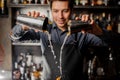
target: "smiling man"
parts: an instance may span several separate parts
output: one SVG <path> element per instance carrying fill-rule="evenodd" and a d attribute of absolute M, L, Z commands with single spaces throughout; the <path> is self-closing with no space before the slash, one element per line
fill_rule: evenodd
<path fill-rule="evenodd" d="M 43 62 L 43 71 L 41 76 L 43 80 L 85 80 L 83 76 L 84 75 L 83 70 L 83 61 L 84 55 L 85 55 L 89 45 L 98 46 L 104 45 L 103 41 L 99 38 L 93 34 L 87 33 L 87 32 L 85 33 L 79 32 L 71 34 L 68 35 L 68 26 L 67 24 L 70 19 L 71 13 L 72 13 L 73 5 L 74 0 L 50 0 L 50 6 L 53 20 L 53 24 L 48 24 L 48 25 L 47 29 L 48 33 L 37 31 L 28 27 L 28 26 L 18 24 L 13 27 L 12 32 L 12 36 L 17 37 L 15 38 L 20 40 L 29 39 L 35 39 L 40 40 L 42 45 L 42 49 L 43 55 L 42 54 Z M 26 28 L 27 26 L 27 30 Z"/>
<path fill-rule="evenodd" d="M 71 10 L 69 6 L 69 2 L 67 1 L 53 1 L 52 5 L 51 3 L 51 8 L 53 20 L 55 22 L 59 29 L 62 29 L 60 30 L 65 31 L 67 28 L 67 23 L 69 19 L 71 14 Z M 71 6 L 72 6 L 72 5 L 71 4 Z"/>

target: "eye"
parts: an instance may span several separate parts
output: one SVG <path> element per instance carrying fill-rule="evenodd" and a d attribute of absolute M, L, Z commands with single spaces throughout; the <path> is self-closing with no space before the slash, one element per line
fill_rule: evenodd
<path fill-rule="evenodd" d="M 66 13 L 69 12 L 69 9 L 65 9 L 65 10 L 62 11 Z"/>
<path fill-rule="evenodd" d="M 52 12 L 57 13 L 59 11 L 57 10 L 52 10 Z"/>

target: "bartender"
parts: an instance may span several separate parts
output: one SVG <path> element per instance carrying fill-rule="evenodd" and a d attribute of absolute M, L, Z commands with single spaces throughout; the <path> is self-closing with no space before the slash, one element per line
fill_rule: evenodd
<path fill-rule="evenodd" d="M 71 14 L 73 9 L 73 1 L 71 0 L 50 0 L 50 7 L 52 15 L 53 21 L 53 23 L 47 25 L 47 30 L 42 32 L 38 30 L 28 27 L 30 26 L 22 25 L 18 24 L 13 27 L 11 34 L 12 38 L 16 39 L 17 40 L 32 39 L 36 39 L 41 41 L 42 50 L 43 54 L 42 56 L 43 64 L 43 72 L 41 76 L 42 76 L 43 80 L 86 80 L 84 79 L 83 66 L 83 59 L 85 54 L 87 54 L 86 51 L 90 45 L 97 46 L 106 46 L 106 44 L 98 37 L 93 34 L 85 32 L 80 31 L 80 32 L 71 33 L 69 29 L 68 22 L 70 19 Z M 81 19 L 85 22 L 88 21 L 83 19 L 90 19 L 88 18 L 85 18 Z M 37 12 L 36 11 L 34 15 L 36 15 Z M 91 25 L 94 22 L 90 22 Z M 87 17 L 89 17 L 88 15 Z"/>

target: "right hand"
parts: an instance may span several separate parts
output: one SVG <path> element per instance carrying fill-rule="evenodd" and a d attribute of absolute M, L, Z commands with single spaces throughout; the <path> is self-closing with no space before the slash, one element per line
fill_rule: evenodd
<path fill-rule="evenodd" d="M 40 16 L 45 17 L 45 15 L 40 15 L 40 12 L 35 11 L 29 12 L 31 11 L 27 12 L 27 14 L 26 15 L 31 17 L 36 18 Z M 22 25 L 22 29 L 25 31 L 30 30 L 28 29 L 32 29 L 30 27 L 26 25 Z M 34 29 L 36 33 L 37 32 L 40 30 Z"/>
<path fill-rule="evenodd" d="M 28 16 L 32 16 L 30 17 L 36 18 L 40 16 L 40 12 L 32 11 L 33 12 L 29 12 L 31 11 L 27 12 L 26 16 L 27 15 Z"/>
<path fill-rule="evenodd" d="M 40 16 L 42 17 L 46 17 L 45 16 L 44 14 L 40 14 L 40 12 L 33 11 L 31 12 L 29 11 L 26 15 L 31 17 L 36 18 Z"/>

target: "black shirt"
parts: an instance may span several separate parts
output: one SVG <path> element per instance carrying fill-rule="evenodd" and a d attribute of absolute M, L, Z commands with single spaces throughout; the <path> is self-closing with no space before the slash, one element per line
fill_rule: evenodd
<path fill-rule="evenodd" d="M 104 45 L 103 41 L 98 37 L 93 34 L 87 33 L 77 32 L 79 33 L 76 33 L 69 35 L 62 50 L 62 80 L 82 80 L 83 78 L 83 72 L 82 74 L 83 66 L 83 55 L 87 53 L 85 53 L 88 47 L 88 46 L 92 45 L 93 46 L 99 46 Z M 51 50 L 50 43 L 48 37 L 48 35 L 44 32 L 36 32 L 32 29 L 26 32 L 21 29 L 21 25 L 16 25 L 13 29 L 13 35 L 11 36 L 17 37 L 15 38 L 21 40 L 28 39 L 37 39 L 41 41 L 43 53 L 44 58 L 43 62 L 48 65 L 46 66 L 44 66 L 46 72 L 42 72 L 45 73 L 46 73 L 46 79 L 44 80 L 55 80 L 56 78 L 57 77 L 61 75 L 60 72 L 60 60 L 59 62 L 60 56 L 60 50 L 65 38 L 67 34 L 67 31 L 62 31 L 54 24 L 52 25 L 48 25 L 48 30 L 50 34 L 52 44 L 54 53 L 55 53 L 56 59 L 54 59 L 54 56 Z M 49 70 L 48 72 L 46 71 Z M 57 60 L 57 64 L 56 62 Z"/>

